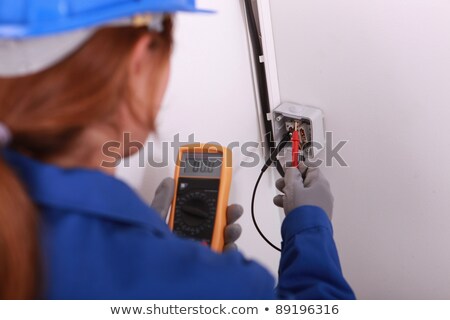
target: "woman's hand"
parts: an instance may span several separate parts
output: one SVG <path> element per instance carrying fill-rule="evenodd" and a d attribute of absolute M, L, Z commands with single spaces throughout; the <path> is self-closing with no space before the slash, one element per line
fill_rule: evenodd
<path fill-rule="evenodd" d="M 237 246 L 235 243 L 240 237 L 242 233 L 242 229 L 240 224 L 235 223 L 243 214 L 243 207 L 240 205 L 234 204 L 227 207 L 227 225 L 224 231 L 224 240 L 225 244 L 224 247 L 224 251 L 228 251 L 237 250 Z"/>
<path fill-rule="evenodd" d="M 314 206 L 319 207 L 324 210 L 330 219 L 332 218 L 334 198 L 331 192 L 330 185 L 328 181 L 321 172 L 319 168 L 308 168 L 304 166 L 299 167 L 301 168 L 289 167 L 285 168 L 285 177 L 276 181 L 276 186 L 278 190 L 284 193 L 283 195 L 277 195 L 274 199 L 274 204 L 284 209 L 286 215 L 293 211 L 293 210 L 302 206 Z"/>
<path fill-rule="evenodd" d="M 224 231 L 224 251 L 237 250 L 237 247 L 235 243 L 240 237 L 242 232 L 242 227 L 235 222 L 243 215 L 243 207 L 234 203 L 227 208 L 227 225 Z M 166 178 L 161 182 L 156 191 L 154 199 L 151 206 L 156 210 L 164 221 L 166 221 L 173 198 L 175 185 L 173 178 Z"/>

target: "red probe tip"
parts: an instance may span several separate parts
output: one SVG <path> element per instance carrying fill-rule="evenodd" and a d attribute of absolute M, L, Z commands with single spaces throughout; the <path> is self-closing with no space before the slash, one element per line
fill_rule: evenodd
<path fill-rule="evenodd" d="M 300 143 L 299 134 L 298 130 L 295 130 L 292 135 L 291 141 L 292 143 L 292 166 L 294 167 L 298 167 L 299 163 L 299 157 Z"/>

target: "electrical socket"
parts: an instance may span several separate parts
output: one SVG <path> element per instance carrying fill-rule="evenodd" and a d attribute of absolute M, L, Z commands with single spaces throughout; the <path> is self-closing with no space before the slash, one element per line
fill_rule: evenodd
<path fill-rule="evenodd" d="M 324 117 L 322 110 L 314 107 L 289 103 L 283 103 L 272 112 L 272 120 L 274 131 L 274 138 L 277 145 L 288 131 L 289 133 L 289 129 L 295 127 L 294 126 L 296 120 L 300 125 L 300 136 L 302 145 L 307 147 L 303 150 L 310 159 L 316 158 L 325 147 Z"/>

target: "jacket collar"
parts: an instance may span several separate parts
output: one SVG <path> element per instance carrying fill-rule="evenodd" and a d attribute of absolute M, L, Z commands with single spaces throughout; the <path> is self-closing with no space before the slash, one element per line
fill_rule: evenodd
<path fill-rule="evenodd" d="M 148 206 L 142 200 L 128 185 L 114 177 L 96 170 L 82 169 L 65 169 L 37 161 L 12 150 L 6 149 L 2 151 L 5 159 L 15 170 L 24 184 L 33 201 L 41 207 L 67 210 L 94 215 L 101 218 L 116 220 L 121 222 L 149 226 L 162 225 L 162 219 Z"/>

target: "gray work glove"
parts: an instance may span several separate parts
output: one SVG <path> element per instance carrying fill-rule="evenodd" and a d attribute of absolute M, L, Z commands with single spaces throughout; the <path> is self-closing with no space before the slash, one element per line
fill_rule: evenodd
<path fill-rule="evenodd" d="M 224 239 L 225 243 L 224 247 L 224 251 L 237 250 L 235 242 L 240 238 L 242 231 L 241 225 L 234 223 L 243 215 L 243 210 L 242 206 L 234 204 L 229 206 L 227 209 L 227 225 L 224 231 Z M 171 178 L 166 178 L 161 182 L 156 191 L 154 199 L 151 205 L 159 214 L 164 221 L 166 221 L 173 199 L 174 191 L 174 180 Z"/>
<path fill-rule="evenodd" d="M 172 203 L 174 194 L 174 180 L 168 177 L 163 180 L 157 188 L 155 194 L 151 207 L 157 211 L 162 219 L 166 222 L 169 211 L 169 209 Z"/>
<path fill-rule="evenodd" d="M 302 206 L 317 206 L 324 210 L 330 219 L 332 218 L 334 198 L 331 192 L 330 185 L 328 181 L 321 172 L 319 168 L 308 168 L 301 164 L 300 168 L 288 167 L 285 170 L 285 177 L 276 181 L 276 185 L 277 189 L 285 194 L 283 195 L 277 195 L 274 199 L 274 204 L 284 209 L 286 215 L 293 211 L 293 210 Z"/>

